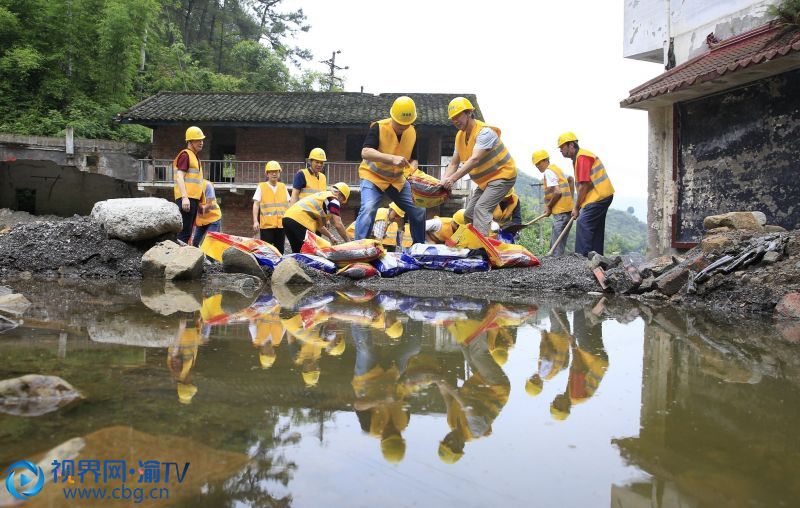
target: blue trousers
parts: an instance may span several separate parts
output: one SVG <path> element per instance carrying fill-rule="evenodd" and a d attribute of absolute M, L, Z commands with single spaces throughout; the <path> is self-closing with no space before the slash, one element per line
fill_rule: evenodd
<path fill-rule="evenodd" d="M 193 246 L 198 247 L 205 236 L 207 232 L 219 232 L 221 228 L 221 221 L 219 220 L 215 222 L 207 225 L 201 226 L 196 226 L 194 232 L 192 243 Z"/>
<path fill-rule="evenodd" d="M 576 222 L 577 228 L 576 233 L 575 252 L 584 256 L 586 256 L 590 251 L 594 251 L 600 254 L 604 254 L 604 235 L 606 214 L 613 199 L 613 195 L 609 197 L 586 205 L 581 209 L 580 214 Z"/>
<path fill-rule="evenodd" d="M 372 230 L 376 213 L 385 193 L 399 208 L 405 212 L 414 243 L 425 243 L 425 227 L 426 213 L 425 209 L 414 205 L 411 192 L 410 184 L 406 182 L 401 192 L 390 186 L 384 191 L 368 180 L 362 179 L 360 184 L 361 204 L 355 224 L 355 240 L 366 239 Z"/>

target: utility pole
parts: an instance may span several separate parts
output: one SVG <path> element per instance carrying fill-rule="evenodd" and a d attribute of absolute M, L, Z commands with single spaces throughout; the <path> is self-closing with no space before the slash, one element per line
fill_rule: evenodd
<path fill-rule="evenodd" d="M 329 60 L 321 61 L 321 63 L 327 65 L 329 69 L 328 80 L 328 92 L 333 91 L 334 86 L 339 85 L 343 85 L 343 78 L 338 77 L 335 75 L 336 71 L 343 70 L 348 70 L 349 66 L 342 67 L 336 66 L 335 61 L 336 55 L 341 53 L 341 50 L 337 50 L 332 52 L 332 56 Z"/>

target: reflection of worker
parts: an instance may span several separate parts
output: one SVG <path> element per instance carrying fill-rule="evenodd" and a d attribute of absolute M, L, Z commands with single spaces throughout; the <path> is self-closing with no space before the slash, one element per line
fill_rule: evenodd
<path fill-rule="evenodd" d="M 531 378 L 526 381 L 525 388 L 527 394 L 534 396 L 542 392 L 544 380 L 549 381 L 568 366 L 570 354 L 570 343 L 572 339 L 570 334 L 568 320 L 564 311 L 553 309 L 550 314 L 550 331 L 541 331 L 540 349 L 537 372 Z"/>
<path fill-rule="evenodd" d="M 426 238 L 429 243 L 443 244 L 452 237 L 459 227 L 465 225 L 464 209 L 459 209 L 454 213 L 452 217 L 435 217 L 426 221 Z"/>
<path fill-rule="evenodd" d="M 184 404 L 190 404 L 198 388 L 190 382 L 190 372 L 196 363 L 199 346 L 202 342 L 201 333 L 201 319 L 189 320 L 184 318 L 180 320 L 179 327 L 173 343 L 169 348 L 167 362 L 174 379 L 178 381 L 177 390 L 179 401 Z"/>
<path fill-rule="evenodd" d="M 276 305 L 268 311 L 261 313 L 254 317 L 250 321 L 249 330 L 253 345 L 259 349 L 259 361 L 262 368 L 267 369 L 273 365 L 276 359 L 276 353 L 275 349 L 279 346 L 283 339 L 285 331 L 279 316 L 280 307 Z"/>
<path fill-rule="evenodd" d="M 566 419 L 570 414 L 572 406 L 585 401 L 594 395 L 607 370 L 609 363 L 607 354 L 604 348 L 602 337 L 602 321 L 595 321 L 586 315 L 586 311 L 576 311 L 573 316 L 574 332 L 577 342 L 572 341 L 572 360 L 570 365 L 568 382 L 566 391 L 562 394 L 557 395 L 551 405 L 551 415 L 558 420 Z"/>
<path fill-rule="evenodd" d="M 343 342 L 337 339 L 335 331 L 326 329 L 325 322 L 315 323 L 305 327 L 301 313 L 296 315 L 289 319 L 282 319 L 281 323 L 285 329 L 300 346 L 294 358 L 294 364 L 301 367 L 301 375 L 307 388 L 311 388 L 317 385 L 321 376 L 320 361 L 323 351 L 334 351 L 336 355 L 343 352 Z"/>
<path fill-rule="evenodd" d="M 363 431 L 381 439 L 381 449 L 384 459 L 391 463 L 398 463 L 403 459 L 405 452 L 405 441 L 401 435 L 408 425 L 410 415 L 405 406 L 404 398 L 406 391 L 400 381 L 401 376 L 406 370 L 411 359 L 421 351 L 421 334 L 415 333 L 403 341 L 389 346 L 377 347 L 370 338 L 368 329 L 359 325 L 352 325 L 352 335 L 356 349 L 356 362 L 352 384 L 355 396 L 354 407 Z"/>

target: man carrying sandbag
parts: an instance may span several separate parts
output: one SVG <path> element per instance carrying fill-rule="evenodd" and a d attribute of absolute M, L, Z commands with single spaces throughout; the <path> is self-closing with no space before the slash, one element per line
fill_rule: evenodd
<path fill-rule="evenodd" d="M 366 239 L 372 230 L 376 212 L 385 193 L 408 217 L 413 243 L 425 243 L 425 210 L 414 205 L 410 186 L 406 179 L 407 174 L 415 170 L 417 166 L 416 153 L 416 131 L 412 124 L 416 120 L 417 114 L 414 102 L 410 97 L 402 96 L 395 100 L 390 110 L 390 117 L 371 124 L 361 152 L 363 159 L 359 168 L 361 203 L 355 227 L 355 240 Z"/>
<path fill-rule="evenodd" d="M 349 198 L 350 192 L 349 186 L 343 182 L 338 182 L 332 186 L 332 191 L 319 192 L 301 199 L 287 210 L 283 219 L 283 227 L 290 244 L 293 253 L 299 253 L 305 239 L 306 231 L 311 231 L 327 237 L 336 245 L 340 242 L 327 228 L 329 219 L 343 239 L 347 238 L 346 231 L 341 219 L 341 206 L 345 204 Z"/>

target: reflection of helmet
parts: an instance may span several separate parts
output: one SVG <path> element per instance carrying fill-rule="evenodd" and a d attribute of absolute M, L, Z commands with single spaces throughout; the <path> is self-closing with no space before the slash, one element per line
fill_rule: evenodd
<path fill-rule="evenodd" d="M 280 172 L 282 169 L 280 165 L 277 161 L 272 160 L 268 162 L 267 162 L 265 166 L 265 172 L 276 171 Z"/>
<path fill-rule="evenodd" d="M 276 359 L 276 356 L 274 352 L 269 353 L 261 353 L 259 356 L 259 361 L 262 368 L 267 369 L 271 367 L 274 363 Z"/>
<path fill-rule="evenodd" d="M 381 449 L 384 459 L 388 462 L 394 464 L 401 462 L 404 457 L 406 448 L 405 440 L 397 433 L 381 439 Z"/>
<path fill-rule="evenodd" d="M 338 356 L 342 355 L 346 347 L 346 341 L 342 338 L 332 347 L 328 350 L 328 354 L 332 356 Z"/>
<path fill-rule="evenodd" d="M 549 157 L 549 155 L 547 151 L 543 150 L 538 150 L 532 153 L 532 163 L 535 165 L 542 161 L 542 160 L 550 158 Z"/>
<path fill-rule="evenodd" d="M 343 182 L 337 182 L 332 186 L 342 194 L 344 198 L 344 202 L 347 202 L 349 198 L 350 194 L 350 189 L 349 185 Z"/>
<path fill-rule="evenodd" d="M 401 125 L 410 125 L 416 120 L 417 114 L 414 100 L 406 96 L 401 96 L 395 100 L 390 109 L 390 117 L 396 122 Z"/>
<path fill-rule="evenodd" d="M 317 385 L 320 377 L 320 370 L 317 369 L 312 371 L 304 372 L 302 374 L 303 379 L 307 387 L 312 387 Z"/>
<path fill-rule="evenodd" d="M 568 411 L 564 411 L 557 408 L 551 404 L 550 408 L 550 412 L 553 419 L 561 421 L 565 420 L 570 414 Z"/>
<path fill-rule="evenodd" d="M 468 110 L 474 110 L 474 106 L 472 104 L 467 98 L 463 97 L 457 97 L 452 99 L 448 106 L 448 118 L 451 119 L 463 111 Z"/>
<path fill-rule="evenodd" d="M 490 353 L 495 362 L 500 366 L 503 366 L 507 362 L 509 354 L 508 352 L 508 348 L 501 346 L 497 346 L 497 347 L 490 349 Z"/>
<path fill-rule="evenodd" d="M 321 161 L 323 162 L 327 161 L 325 151 L 321 148 L 313 148 L 308 155 L 308 159 L 313 160 Z"/>
<path fill-rule="evenodd" d="M 177 391 L 178 397 L 180 402 L 184 404 L 189 404 L 192 400 L 197 391 L 197 387 L 191 384 L 187 384 L 179 382 L 177 386 Z"/>
<path fill-rule="evenodd" d="M 568 142 L 577 142 L 578 140 L 576 136 L 573 132 L 565 132 L 559 136 L 557 143 L 559 148 L 564 144 Z"/>
<path fill-rule="evenodd" d="M 185 140 L 188 141 L 202 140 L 205 139 L 205 135 L 200 128 L 195 126 L 191 126 L 186 130 L 185 135 Z"/>
<path fill-rule="evenodd" d="M 456 452 L 451 449 L 448 445 L 443 442 L 440 442 L 438 450 L 438 454 L 441 461 L 447 464 L 453 464 L 459 460 L 463 457 L 463 452 Z"/>
<path fill-rule="evenodd" d="M 389 208 L 395 212 L 400 218 L 404 218 L 405 216 L 405 212 L 397 205 L 393 202 L 389 205 Z"/>
<path fill-rule="evenodd" d="M 537 375 L 536 375 L 526 381 L 525 386 L 525 390 L 528 395 L 532 396 L 536 396 L 542 392 L 543 386 L 543 380 Z"/>
<path fill-rule="evenodd" d="M 393 339 L 397 339 L 401 337 L 403 333 L 404 329 L 402 324 L 400 321 L 396 321 L 396 322 L 386 329 L 385 331 L 388 336 Z"/>
<path fill-rule="evenodd" d="M 460 209 L 454 213 L 452 219 L 458 224 L 462 226 L 465 225 L 465 209 Z"/>

